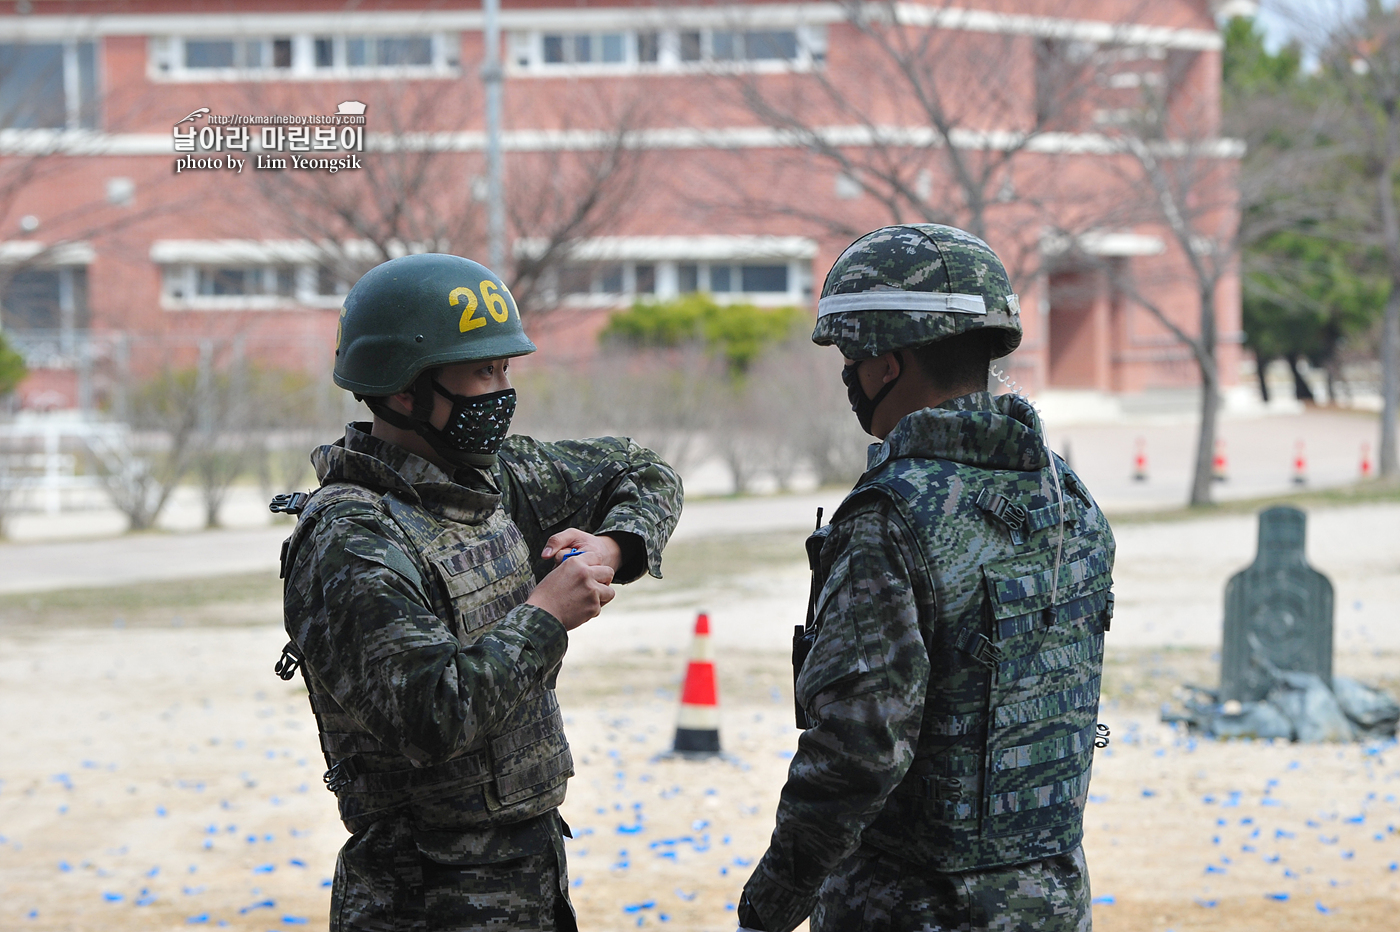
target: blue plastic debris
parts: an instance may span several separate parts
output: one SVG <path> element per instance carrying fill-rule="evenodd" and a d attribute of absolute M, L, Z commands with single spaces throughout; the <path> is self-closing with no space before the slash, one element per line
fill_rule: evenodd
<path fill-rule="evenodd" d="M 1296 837 L 1294 832 L 1281 829 L 1276 829 L 1274 835 L 1275 839 L 1290 839 Z"/>
<path fill-rule="evenodd" d="M 301 868 L 306 868 L 307 864 L 302 860 L 298 858 L 293 858 L 288 861 L 290 866 Z"/>
<path fill-rule="evenodd" d="M 156 816 L 163 818 L 168 815 L 166 808 L 162 805 L 156 807 L 155 812 Z"/>
<path fill-rule="evenodd" d="M 1198 898 L 1194 900 L 1195 904 L 1204 908 L 1213 908 L 1218 905 L 1218 901 L 1211 899 L 1210 900 Z"/>
<path fill-rule="evenodd" d="M 1204 872 L 1208 874 L 1223 874 L 1227 872 L 1227 869 L 1223 867 L 1219 867 L 1215 865 L 1207 865 Z"/>
<path fill-rule="evenodd" d="M 1266 898 L 1277 901 L 1286 901 L 1290 898 L 1290 894 L 1286 892 L 1272 892 L 1264 894 Z"/>
<path fill-rule="evenodd" d="M 186 922 L 188 924 L 203 924 L 208 923 L 210 918 L 208 913 L 203 913 L 198 915 L 187 917 Z"/>
<path fill-rule="evenodd" d="M 292 925 L 304 925 L 308 924 L 308 918 L 299 916 L 289 915 L 284 915 L 282 918 L 282 923 Z"/>
<path fill-rule="evenodd" d="M 1320 901 L 1316 901 L 1315 906 L 1318 913 L 1325 914 L 1329 914 L 1333 911 L 1329 908 L 1324 906 Z"/>
<path fill-rule="evenodd" d="M 274 900 L 270 899 L 265 899 L 240 909 L 240 914 L 246 914 L 254 910 L 265 908 L 274 908 L 276 904 Z"/>
<path fill-rule="evenodd" d="M 69 872 L 72 870 L 72 866 L 66 861 L 60 861 L 58 864 L 58 869 L 63 872 Z"/>
<path fill-rule="evenodd" d="M 695 900 L 698 894 L 698 891 L 687 893 L 679 888 L 674 891 L 678 897 L 687 902 L 691 902 Z"/>
<path fill-rule="evenodd" d="M 124 894 L 113 892 L 103 892 L 104 899 L 109 902 L 121 902 L 124 898 Z"/>
<path fill-rule="evenodd" d="M 654 900 L 649 900 L 644 902 L 635 904 L 627 904 L 622 907 L 624 912 L 631 913 L 635 913 L 654 908 L 656 904 Z"/>
<path fill-rule="evenodd" d="M 333 884 L 332 880 L 327 878 L 321 880 L 319 886 L 323 888 L 330 888 Z"/>
<path fill-rule="evenodd" d="M 1113 905 L 1116 901 L 1115 895 L 1102 895 L 1093 897 L 1091 902 L 1095 905 Z"/>
<path fill-rule="evenodd" d="M 256 874 L 265 874 L 275 872 L 275 865 L 269 863 L 257 866 L 252 869 L 252 872 Z"/>
<path fill-rule="evenodd" d="M 1155 790 L 1148 788 L 1143 788 L 1141 791 L 1141 797 L 1148 798 L 1153 797 L 1157 794 Z"/>

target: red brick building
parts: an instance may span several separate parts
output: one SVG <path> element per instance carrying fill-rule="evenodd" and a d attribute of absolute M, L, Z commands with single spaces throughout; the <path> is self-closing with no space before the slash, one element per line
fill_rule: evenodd
<path fill-rule="evenodd" d="M 589 352 L 607 311 L 642 297 L 709 291 L 721 299 L 815 307 L 815 293 L 835 256 L 858 233 L 893 220 L 940 219 L 976 226 L 1007 260 L 1022 298 L 1027 339 L 1010 361 L 1011 376 L 1031 390 L 1064 388 L 1126 393 L 1198 384 L 1190 353 L 1146 307 L 1197 333 L 1200 285 L 1183 246 L 1220 260 L 1215 292 L 1222 379 L 1233 385 L 1239 360 L 1239 284 L 1222 245 L 1232 221 L 1233 143 L 1218 139 L 1220 39 L 1209 0 L 984 0 L 864 5 L 789 2 L 676 4 L 505 0 L 501 15 L 509 246 L 522 304 L 539 312 L 529 325 L 553 357 Z M 21 391 L 27 406 L 74 406 L 123 373 L 229 345 L 272 366 L 326 367 L 341 297 L 359 269 L 399 250 L 443 249 L 484 258 L 482 12 L 475 3 L 183 2 L 176 0 L 22 0 L 0 4 L 0 322 L 36 370 Z M 1163 159 L 1204 165 L 1176 193 L 1193 212 L 1183 233 L 1157 215 L 1124 130 Z M 944 102 L 938 111 L 893 76 L 912 55 Z"/>

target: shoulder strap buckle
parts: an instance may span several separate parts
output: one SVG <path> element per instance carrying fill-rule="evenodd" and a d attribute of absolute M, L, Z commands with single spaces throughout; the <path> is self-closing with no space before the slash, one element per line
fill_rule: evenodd
<path fill-rule="evenodd" d="M 274 513 L 281 513 L 293 515 L 300 515 L 311 498 L 310 494 L 300 491 L 276 495 L 269 504 L 269 510 Z"/>
<path fill-rule="evenodd" d="M 282 650 L 281 656 L 275 666 L 274 671 L 283 681 L 289 681 L 296 673 L 303 660 L 303 656 L 294 641 L 289 640 Z"/>
<path fill-rule="evenodd" d="M 1022 530 L 1026 524 L 1029 514 L 1026 508 L 1002 495 L 984 487 L 979 493 L 975 503 L 978 507 L 1003 523 L 1010 532 L 1014 543 L 1019 544 L 1025 542 Z"/>
<path fill-rule="evenodd" d="M 355 761 L 355 757 L 351 756 L 337 761 L 323 774 L 323 781 L 331 792 L 338 794 L 349 786 L 359 774 Z"/>
<path fill-rule="evenodd" d="M 956 646 L 967 653 L 977 662 L 993 670 L 1004 658 L 1004 651 L 983 634 L 973 632 L 969 629 L 962 629 L 955 641 Z"/>

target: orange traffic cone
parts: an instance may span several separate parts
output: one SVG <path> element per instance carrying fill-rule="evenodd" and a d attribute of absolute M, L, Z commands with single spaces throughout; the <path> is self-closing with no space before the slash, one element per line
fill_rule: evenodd
<path fill-rule="evenodd" d="M 701 612 L 696 620 L 691 658 L 688 665 L 682 692 L 680 708 L 673 751 L 690 756 L 708 756 L 720 754 L 719 715 L 716 676 L 709 643 L 709 620 L 707 614 Z"/>
<path fill-rule="evenodd" d="M 1362 480 L 1371 478 L 1372 468 L 1369 452 L 1369 443 L 1361 443 L 1360 476 Z"/>
<path fill-rule="evenodd" d="M 1148 463 L 1145 438 L 1140 437 L 1136 439 L 1132 480 L 1138 482 L 1144 482 L 1148 480 Z"/>
<path fill-rule="evenodd" d="M 1305 441 L 1299 440 L 1296 445 L 1295 455 L 1293 461 L 1293 475 L 1292 480 L 1295 485 L 1305 485 L 1307 482 L 1307 464 L 1305 452 Z"/>
<path fill-rule="evenodd" d="M 1216 440 L 1212 469 L 1212 479 L 1216 482 L 1224 482 L 1228 480 L 1228 466 L 1225 441 Z"/>

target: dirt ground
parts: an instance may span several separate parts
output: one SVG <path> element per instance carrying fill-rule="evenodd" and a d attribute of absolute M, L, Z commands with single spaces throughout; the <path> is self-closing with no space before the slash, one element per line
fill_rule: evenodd
<path fill-rule="evenodd" d="M 319 775 L 324 768 L 303 688 L 271 673 L 283 642 L 276 580 L 258 576 L 0 598 L 0 930 L 172 929 L 207 924 L 236 931 L 325 927 L 334 854 L 346 836 Z M 666 760 L 695 607 L 714 607 L 717 627 L 743 605 L 760 614 L 802 582 L 786 539 L 757 537 L 673 547 L 667 579 L 620 600 L 614 618 L 571 651 L 558 686 L 578 770 L 563 811 L 575 832 L 569 850 L 572 893 L 586 931 L 654 927 L 731 932 L 733 902 L 764 846 L 797 732 L 791 725 L 790 667 L 775 639 L 716 636 L 726 760 Z M 1114 739 L 1096 761 L 1085 835 L 1099 930 L 1392 930 L 1400 898 L 1400 750 L 1394 743 L 1340 746 L 1198 742 L 1158 724 L 1158 708 L 1181 682 L 1215 683 L 1219 659 L 1210 645 L 1157 646 L 1110 638 L 1102 717 Z M 1335 669 L 1397 692 L 1400 652 L 1339 639 Z M 1400 541 L 1391 541 L 1383 600 L 1392 626 L 1400 596 Z"/>

